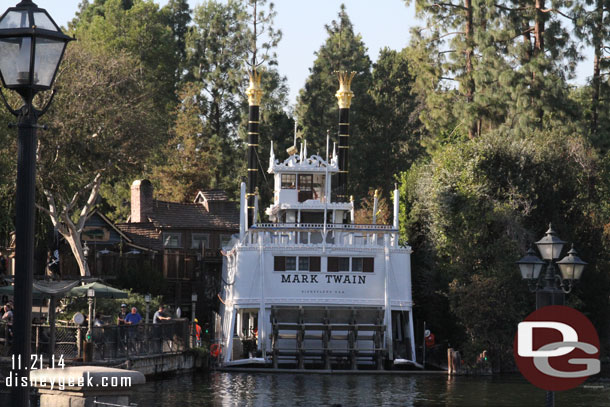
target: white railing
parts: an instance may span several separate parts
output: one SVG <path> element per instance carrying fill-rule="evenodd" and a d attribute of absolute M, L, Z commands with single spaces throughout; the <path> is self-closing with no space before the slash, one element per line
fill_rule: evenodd
<path fill-rule="evenodd" d="M 371 231 L 398 232 L 397 230 L 393 229 L 392 225 L 361 224 L 346 224 L 326 223 L 326 229 L 331 230 L 348 230 Z M 307 229 L 324 230 L 324 224 L 320 223 L 257 223 L 252 226 L 251 229 L 293 229 L 300 230 Z"/>
<path fill-rule="evenodd" d="M 324 246 L 370 248 L 379 248 L 387 245 L 391 247 L 398 247 L 398 231 L 387 225 L 367 225 L 337 224 L 327 225 L 326 232 L 322 224 L 257 224 L 250 229 L 241 243 L 246 246 L 257 246 L 261 244 L 265 247 L 279 247 L 302 246 L 320 247 Z"/>

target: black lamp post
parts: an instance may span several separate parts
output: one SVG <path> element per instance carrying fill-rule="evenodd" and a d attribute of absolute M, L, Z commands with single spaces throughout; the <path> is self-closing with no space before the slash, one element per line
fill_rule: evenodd
<path fill-rule="evenodd" d="M 523 278 L 528 284 L 531 291 L 536 293 L 536 309 L 551 305 L 564 305 L 564 294 L 571 292 L 573 286 L 580 278 L 587 263 L 581 260 L 572 246 L 567 256 L 558 261 L 564 246 L 566 242 L 557 237 L 550 224 L 549 229 L 541 240 L 535 243 L 543 259 L 538 258 L 532 248 L 529 249 L 526 256 L 516 262 L 519 266 Z M 546 391 L 546 407 L 554 407 L 554 392 Z M 542 267 L 546 267 L 545 274 L 541 275 Z M 559 268 L 560 274 L 556 273 L 555 264 Z"/>
<path fill-rule="evenodd" d="M 42 110 L 35 109 L 31 101 L 39 91 L 50 90 L 67 43 L 72 39 L 64 34 L 45 10 L 39 8 L 30 0 L 23 0 L 14 7 L 8 9 L 0 18 L 0 77 L 5 88 L 16 91 L 22 98 L 24 103 L 19 110 L 12 109 L 2 97 L 7 107 L 18 119 L 18 164 L 16 202 L 16 243 L 15 302 L 13 355 L 22 361 L 17 372 L 20 377 L 30 377 L 26 367 L 30 359 L 32 291 L 33 275 L 35 181 L 37 136 L 36 138 L 37 120 L 49 107 L 52 97 Z M 29 407 L 29 385 L 22 387 L 12 387 L 12 407 Z"/>

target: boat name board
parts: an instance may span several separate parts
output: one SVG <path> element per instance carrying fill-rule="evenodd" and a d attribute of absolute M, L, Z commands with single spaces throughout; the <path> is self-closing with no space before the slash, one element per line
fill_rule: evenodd
<path fill-rule="evenodd" d="M 300 284 L 366 284 L 366 275 L 330 275 L 308 274 L 304 275 L 294 274 L 281 274 L 281 283 Z"/>

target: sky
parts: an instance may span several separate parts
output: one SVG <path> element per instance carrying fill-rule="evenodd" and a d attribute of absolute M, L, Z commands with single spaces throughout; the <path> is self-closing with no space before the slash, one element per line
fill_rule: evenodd
<path fill-rule="evenodd" d="M 409 44 L 409 28 L 423 24 L 414 17 L 414 6 L 407 7 L 402 0 L 273 0 L 277 13 L 274 26 L 282 30 L 283 37 L 277 49 L 279 72 L 287 77 L 288 85 L 290 90 L 289 101 L 294 104 L 299 91 L 304 85 L 315 57 L 315 53 L 325 41 L 327 36 L 324 26 L 337 17 L 341 3 L 345 4 L 355 31 L 361 34 L 370 58 L 375 61 L 381 48 L 387 47 L 398 50 Z M 65 26 L 74 16 L 80 0 L 34 0 L 38 6 L 46 9 L 59 25 Z M 589 61 L 585 61 L 578 66 L 576 84 L 584 84 L 586 79 L 586 71 L 591 70 Z M 201 1 L 189 0 L 192 9 Z M 156 0 L 159 5 L 167 4 L 167 0 Z"/>

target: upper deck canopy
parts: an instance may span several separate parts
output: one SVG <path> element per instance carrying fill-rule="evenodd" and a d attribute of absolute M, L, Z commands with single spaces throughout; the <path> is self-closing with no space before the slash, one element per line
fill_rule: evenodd
<path fill-rule="evenodd" d="M 273 144 L 271 144 L 271 151 L 268 172 L 273 174 L 284 173 L 325 173 L 326 171 L 330 174 L 339 172 L 337 155 L 333 152 L 330 158 L 330 162 L 317 155 L 312 155 L 307 158 L 307 148 L 306 144 L 302 145 L 300 154 L 296 154 L 290 155 L 287 159 L 282 162 L 276 159 L 273 149 Z"/>

